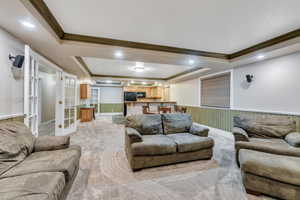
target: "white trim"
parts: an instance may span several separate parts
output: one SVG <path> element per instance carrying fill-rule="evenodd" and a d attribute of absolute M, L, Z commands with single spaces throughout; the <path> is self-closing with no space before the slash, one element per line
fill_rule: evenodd
<path fill-rule="evenodd" d="M 288 115 L 299 116 L 300 116 L 300 113 L 295 112 L 291 112 L 277 111 L 260 110 L 252 109 L 251 109 L 235 108 L 230 110 L 237 111 L 253 112 L 265 113 L 270 114 Z"/>
<path fill-rule="evenodd" d="M 103 116 L 110 115 L 123 115 L 123 113 L 121 112 L 108 112 L 106 113 L 100 113 L 100 117 L 102 114 Z"/>
<path fill-rule="evenodd" d="M 253 112 L 262 113 L 271 114 L 288 115 L 296 116 L 300 116 L 300 113 L 294 112 L 275 111 L 260 110 L 252 109 L 235 108 L 234 109 L 228 108 L 221 108 L 215 107 L 201 106 L 193 105 L 181 104 L 177 104 L 181 106 L 194 107 L 206 109 L 224 110 L 236 111 Z"/>
<path fill-rule="evenodd" d="M 232 69 L 230 70 L 228 70 L 216 73 L 210 74 L 203 76 L 200 77 L 200 80 L 203 80 L 204 79 L 213 77 L 225 74 L 230 73 L 230 75 L 233 70 L 234 69 Z"/>
<path fill-rule="evenodd" d="M 24 117 L 24 114 L 22 113 L 18 113 L 16 114 L 4 115 L 0 115 L 0 120 L 4 120 L 18 117 Z"/>
<path fill-rule="evenodd" d="M 230 108 L 232 109 L 234 106 L 234 71 L 232 68 L 230 71 Z"/>
<path fill-rule="evenodd" d="M 201 106 L 201 99 L 202 95 L 201 97 L 202 93 L 202 83 L 201 78 L 198 78 L 198 83 L 199 89 L 198 87 L 199 92 L 199 96 L 198 99 L 199 97 L 199 101 L 198 104 L 199 102 L 198 106 Z"/>

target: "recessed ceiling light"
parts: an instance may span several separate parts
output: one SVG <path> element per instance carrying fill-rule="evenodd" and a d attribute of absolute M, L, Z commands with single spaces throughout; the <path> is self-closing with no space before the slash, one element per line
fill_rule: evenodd
<path fill-rule="evenodd" d="M 146 82 L 142 82 L 143 86 L 144 85 L 148 84 Z"/>
<path fill-rule="evenodd" d="M 135 83 L 135 81 L 131 80 L 131 83 Z"/>
<path fill-rule="evenodd" d="M 192 65 L 196 62 L 192 59 L 191 59 L 187 62 L 191 65 Z"/>
<path fill-rule="evenodd" d="M 142 62 L 136 62 L 136 66 L 134 67 L 134 71 L 139 72 L 143 72 L 145 70 L 144 63 Z"/>
<path fill-rule="evenodd" d="M 114 54 L 115 57 L 118 58 L 123 58 L 124 56 L 123 52 L 121 51 L 116 51 Z"/>
<path fill-rule="evenodd" d="M 26 21 L 20 21 L 21 24 L 26 27 L 31 29 L 35 28 L 35 25 L 33 23 Z"/>
<path fill-rule="evenodd" d="M 110 80 L 106 80 L 106 83 L 112 83 L 112 81 Z"/>
<path fill-rule="evenodd" d="M 257 55 L 256 58 L 258 59 L 262 59 L 266 57 L 263 55 Z"/>

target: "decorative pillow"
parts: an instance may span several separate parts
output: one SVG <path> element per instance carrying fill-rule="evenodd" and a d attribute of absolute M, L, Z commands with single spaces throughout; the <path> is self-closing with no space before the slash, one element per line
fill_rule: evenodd
<path fill-rule="evenodd" d="M 285 140 L 292 146 L 296 147 L 300 147 L 300 133 L 296 132 L 292 132 L 294 133 L 288 133 L 290 134 L 286 135 Z"/>
<path fill-rule="evenodd" d="M 127 117 L 125 123 L 126 127 L 128 127 L 136 129 L 140 134 L 145 135 L 150 135 L 161 134 L 163 133 L 162 126 L 161 115 L 157 114 L 148 114 L 146 115 L 132 115 Z"/>
<path fill-rule="evenodd" d="M 162 118 L 164 130 L 164 134 L 169 134 L 180 133 L 189 132 L 193 122 L 192 121 L 191 115 L 187 114 L 178 113 L 174 113 L 172 114 L 162 114 Z"/>

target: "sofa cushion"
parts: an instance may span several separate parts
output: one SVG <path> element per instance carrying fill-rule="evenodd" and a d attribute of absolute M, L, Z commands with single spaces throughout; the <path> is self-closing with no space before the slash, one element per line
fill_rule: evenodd
<path fill-rule="evenodd" d="M 38 152 L 39 151 L 48 151 L 64 149 L 68 147 L 70 143 L 70 137 L 68 136 L 41 136 L 37 138 L 34 147 L 34 151 Z"/>
<path fill-rule="evenodd" d="M 279 155 L 296 156 L 300 157 L 300 148 L 296 148 L 289 145 L 285 140 L 281 139 L 266 139 L 254 138 L 250 138 L 250 142 L 246 142 L 240 141 L 241 142 L 236 142 L 235 147 L 236 145 L 236 150 L 238 151 L 241 149 L 247 149 L 259 151 L 269 153 L 277 154 Z"/>
<path fill-rule="evenodd" d="M 243 129 L 248 133 L 249 137 L 266 138 L 284 138 L 287 134 L 295 131 L 296 127 L 296 122 L 288 117 L 282 116 L 268 116 L 270 117 L 262 116 L 251 117 L 247 116 L 238 116 L 234 117 L 234 127 L 238 127 Z"/>
<path fill-rule="evenodd" d="M 79 146 L 70 146 L 69 148 L 60 150 L 52 151 L 45 151 L 37 152 L 33 153 L 29 156 L 22 162 L 5 173 L 4 173 L 0 178 L 10 177 L 19 175 L 23 175 L 41 172 L 64 172 L 67 182 L 71 179 L 75 173 L 77 168 L 78 168 L 81 151 Z"/>
<path fill-rule="evenodd" d="M 174 141 L 170 138 L 164 135 L 145 135 L 147 136 L 143 136 L 143 141 L 138 143 L 133 143 L 132 146 L 132 154 L 135 156 L 139 156 L 158 155 L 163 155 L 167 154 L 176 153 L 176 145 Z"/>
<path fill-rule="evenodd" d="M 245 172 L 260 176 L 265 177 L 282 182 L 296 185 L 300 186 L 300 158 L 296 157 L 285 156 L 277 155 L 249 150 L 241 150 L 239 156 L 239 160 L 241 165 L 241 169 Z"/>
<path fill-rule="evenodd" d="M 65 179 L 63 173 L 59 172 L 50 172 L 48 173 L 36 173 L 25 175 L 12 177 L 8 178 L 0 179 L 0 183 L 1 187 L 0 188 L 0 200 L 13 200 L 11 199 L 18 200 L 55 200 L 59 200 L 65 186 Z"/>
<path fill-rule="evenodd" d="M 180 133 L 189 132 L 193 122 L 192 121 L 191 115 L 187 114 L 177 113 L 173 113 L 171 114 L 163 114 L 162 116 L 162 120 L 165 134 L 169 134 Z"/>
<path fill-rule="evenodd" d="M 163 133 L 162 126 L 161 115 L 157 114 L 150 114 L 148 115 L 131 115 L 127 117 L 125 123 L 126 127 L 134 128 L 135 129 L 140 133 L 143 135 L 150 135 L 161 134 Z"/>
<path fill-rule="evenodd" d="M 173 141 L 174 140 L 177 145 L 177 151 L 180 152 L 186 152 L 199 151 L 197 150 L 212 148 L 214 144 L 214 142 L 212 138 L 206 137 L 202 137 L 198 136 L 188 133 L 179 133 L 175 134 L 170 134 L 166 137 L 170 137 Z"/>
<path fill-rule="evenodd" d="M 288 133 L 290 134 L 286 135 L 285 140 L 286 141 L 291 145 L 295 147 L 300 147 L 300 133 L 294 132 L 292 133 Z"/>

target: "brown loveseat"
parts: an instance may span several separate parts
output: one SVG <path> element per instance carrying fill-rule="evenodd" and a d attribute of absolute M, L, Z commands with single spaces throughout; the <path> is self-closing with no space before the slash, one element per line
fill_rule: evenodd
<path fill-rule="evenodd" d="M 0 127 L 0 200 L 19 200 L 23 199 L 38 200 L 60 200 L 65 199 L 77 174 L 79 166 L 79 161 L 81 154 L 81 148 L 78 146 L 69 146 L 70 138 L 66 136 L 62 137 L 46 136 L 35 138 L 24 124 L 19 122 L 1 122 Z"/>
<path fill-rule="evenodd" d="M 158 115 L 160 114 L 146 115 L 133 115 L 126 118 L 125 144 L 126 152 L 130 165 L 133 170 L 181 162 L 203 159 L 211 159 L 213 152 L 213 148 L 214 142 L 212 138 L 207 137 L 208 135 L 209 129 L 201 126 L 192 122 L 191 116 L 187 114 L 166 114 Z"/>
<path fill-rule="evenodd" d="M 240 166 L 242 171 L 244 185 L 249 192 L 261 193 L 276 197 L 283 199 L 293 200 L 300 199 L 300 133 L 295 132 L 296 130 L 296 122 L 289 117 L 278 116 L 262 117 L 236 116 L 238 117 L 234 117 L 234 127 L 232 131 L 235 139 L 235 144 L 237 156 L 237 162 Z"/>

